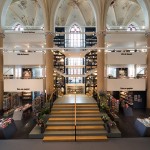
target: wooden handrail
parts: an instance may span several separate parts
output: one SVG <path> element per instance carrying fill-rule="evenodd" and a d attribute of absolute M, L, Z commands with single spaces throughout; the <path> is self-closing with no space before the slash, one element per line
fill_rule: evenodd
<path fill-rule="evenodd" d="M 96 92 L 99 99 L 100 99 L 100 97 L 97 91 L 94 89 L 95 90 L 92 90 Z"/>
<path fill-rule="evenodd" d="M 54 94 L 58 89 L 54 89 L 56 90 L 53 90 L 52 94 L 50 96 L 49 101 L 50 103 L 50 101 L 52 98 L 52 97 Z"/>
<path fill-rule="evenodd" d="M 75 92 L 75 109 L 74 107 L 75 111 L 75 119 L 74 117 L 75 121 L 75 142 L 76 140 L 76 90 Z"/>
<path fill-rule="evenodd" d="M 76 125 L 76 91 L 75 93 L 75 127 Z"/>

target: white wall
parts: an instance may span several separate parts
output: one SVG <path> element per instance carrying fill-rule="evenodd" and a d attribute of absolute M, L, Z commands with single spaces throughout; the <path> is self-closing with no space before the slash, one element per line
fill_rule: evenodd
<path fill-rule="evenodd" d="M 43 91 L 46 89 L 44 88 L 45 82 L 44 84 L 45 80 L 43 79 L 4 79 L 4 92 L 15 92 L 30 91 Z"/>
<path fill-rule="evenodd" d="M 146 53 L 142 52 L 136 52 L 132 53 L 128 52 L 109 52 L 107 53 L 106 54 L 106 64 L 116 65 L 118 64 L 122 65 L 120 64 L 146 64 L 146 60 L 147 56 Z"/>
<path fill-rule="evenodd" d="M 45 64 L 44 53 L 40 52 L 42 53 L 38 52 L 28 53 L 19 53 L 7 52 L 9 53 L 4 53 L 4 65 L 43 65 Z"/>
<path fill-rule="evenodd" d="M 145 91 L 146 89 L 146 79 L 106 79 L 106 90 L 109 91 L 121 91 L 125 90 L 130 91 Z"/>

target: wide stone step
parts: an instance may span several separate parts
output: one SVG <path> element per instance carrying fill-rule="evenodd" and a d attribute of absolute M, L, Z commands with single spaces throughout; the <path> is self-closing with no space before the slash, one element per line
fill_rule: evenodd
<path fill-rule="evenodd" d="M 65 130 L 59 131 L 61 130 L 57 131 L 53 131 L 47 130 L 44 132 L 44 136 L 56 136 L 54 135 L 61 136 L 74 136 L 75 134 L 75 130 Z"/>
<path fill-rule="evenodd" d="M 102 119 L 97 117 L 93 118 L 95 117 L 89 117 L 91 118 L 87 117 L 86 117 L 84 118 L 76 118 L 77 121 L 101 121 Z M 63 122 L 68 121 L 73 121 L 76 119 L 74 118 L 49 118 L 48 121 L 65 121 Z"/>
<path fill-rule="evenodd" d="M 53 125 L 57 126 L 62 125 L 75 125 L 75 121 L 74 123 L 74 121 L 68 121 L 70 122 L 64 121 L 55 121 L 53 122 L 49 121 L 45 124 L 48 126 Z M 76 125 L 77 124 L 78 125 L 104 125 L 104 122 L 102 121 L 77 121 Z"/>
<path fill-rule="evenodd" d="M 62 141 L 71 141 L 69 142 L 74 141 L 75 141 L 75 136 L 44 136 L 43 141 L 44 142 L 46 142 L 59 141 L 57 142 Z M 101 136 L 76 136 L 76 141 L 80 142 L 83 141 L 95 141 L 93 142 L 98 141 L 107 141 L 108 140 L 107 136 L 103 136 L 105 135 Z"/>
<path fill-rule="evenodd" d="M 74 114 L 74 110 L 67 110 L 65 111 L 61 110 L 57 111 L 58 110 L 54 111 L 51 111 L 50 115 L 51 114 Z"/>
<path fill-rule="evenodd" d="M 78 114 L 75 116 L 80 117 L 100 117 L 103 116 L 99 113 L 95 113 L 97 114 L 93 113 L 91 114 Z M 52 118 L 57 117 L 55 118 L 62 117 L 73 117 L 76 115 L 74 114 L 51 114 L 50 117 Z"/>
<path fill-rule="evenodd" d="M 104 130 L 104 126 L 103 126 L 90 125 L 86 126 L 76 126 L 76 130 Z M 58 131 L 63 130 L 75 130 L 75 126 L 48 126 L 47 125 L 46 130 L 53 130 L 51 131 L 56 130 Z"/>
<path fill-rule="evenodd" d="M 76 136 L 76 141 L 80 141 L 78 142 L 83 141 L 107 141 L 108 140 L 107 136 Z"/>
<path fill-rule="evenodd" d="M 65 111 L 61 110 L 54 110 L 50 112 L 52 113 L 50 114 L 73 114 L 76 112 L 73 110 L 63 110 Z M 99 110 L 78 110 L 77 109 L 76 114 L 89 114 L 93 113 L 98 114 L 100 113 Z"/>
<path fill-rule="evenodd" d="M 74 105 L 72 104 L 55 104 L 54 103 L 53 108 L 74 108 Z"/>
<path fill-rule="evenodd" d="M 60 106 L 60 108 L 65 107 L 63 108 L 71 107 L 75 107 L 75 104 L 55 104 L 54 103 L 53 108 L 57 108 L 55 107 L 59 108 Z M 98 107 L 97 104 L 92 104 L 94 103 L 90 104 L 76 104 L 76 107 Z"/>
<path fill-rule="evenodd" d="M 108 134 L 106 130 L 76 130 L 76 135 L 78 136 L 79 135 L 86 136 L 103 135 L 107 136 Z M 44 132 L 44 136 L 52 136 L 57 135 L 58 136 L 71 135 L 75 135 L 75 129 L 73 130 L 47 130 Z"/>
<path fill-rule="evenodd" d="M 47 125 L 46 130 L 55 131 L 56 129 L 56 131 L 69 130 L 75 130 L 75 126 L 48 126 Z"/>
<path fill-rule="evenodd" d="M 54 126 L 67 125 L 68 126 L 75 125 L 75 122 L 73 121 L 71 122 L 70 120 L 69 122 L 59 121 L 60 122 L 57 121 L 53 122 L 49 121 L 45 124 L 48 126 L 52 126 L 56 125 Z"/>
<path fill-rule="evenodd" d="M 104 129 L 102 130 L 78 130 L 76 131 L 76 135 L 80 135 L 87 136 L 94 135 L 92 136 L 97 135 L 103 135 L 107 136 L 108 134 L 106 130 Z"/>
<path fill-rule="evenodd" d="M 75 141 L 75 136 L 45 136 L 43 139 L 44 142 L 48 142 L 57 141 Z"/>
<path fill-rule="evenodd" d="M 104 122 L 102 121 L 77 121 L 76 125 L 104 125 Z"/>
<path fill-rule="evenodd" d="M 67 110 L 68 111 L 73 110 L 71 111 L 75 110 L 74 106 L 73 108 L 52 108 L 52 111 L 66 111 Z M 79 107 L 79 109 L 77 106 L 76 110 L 95 110 L 99 111 L 99 108 L 95 107 L 93 108 L 89 107 L 85 107 L 83 108 Z"/>
<path fill-rule="evenodd" d="M 76 126 L 76 130 L 104 130 L 105 129 L 104 126 L 99 126 L 89 125 L 87 126 Z"/>

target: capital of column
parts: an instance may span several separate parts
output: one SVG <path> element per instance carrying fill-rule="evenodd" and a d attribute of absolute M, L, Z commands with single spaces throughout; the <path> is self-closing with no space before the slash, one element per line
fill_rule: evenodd
<path fill-rule="evenodd" d="M 52 32 L 48 31 L 46 33 L 45 31 L 45 36 L 46 38 L 49 34 L 50 35 L 54 37 L 56 35 Z"/>
<path fill-rule="evenodd" d="M 145 32 L 145 36 L 148 37 L 150 37 L 150 31 L 146 31 L 148 32 Z"/>
<path fill-rule="evenodd" d="M 5 38 L 5 34 L 4 33 L 0 31 L 0 36 L 1 38 Z"/>
<path fill-rule="evenodd" d="M 106 31 L 100 31 L 96 33 L 96 37 L 97 36 L 101 35 L 104 36 L 106 35 Z"/>

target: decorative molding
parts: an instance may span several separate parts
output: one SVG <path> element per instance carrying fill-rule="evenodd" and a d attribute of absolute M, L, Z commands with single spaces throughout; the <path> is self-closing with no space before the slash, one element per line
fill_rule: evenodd
<path fill-rule="evenodd" d="M 48 31 L 50 32 L 45 32 L 45 37 L 49 36 L 47 35 L 51 35 L 55 36 L 55 34 L 56 33 L 52 32 Z"/>
<path fill-rule="evenodd" d="M 145 32 L 145 36 L 148 37 L 150 36 L 150 30 L 149 32 Z"/>
<path fill-rule="evenodd" d="M 101 35 L 106 36 L 106 31 L 100 31 L 96 33 L 96 36 Z"/>

